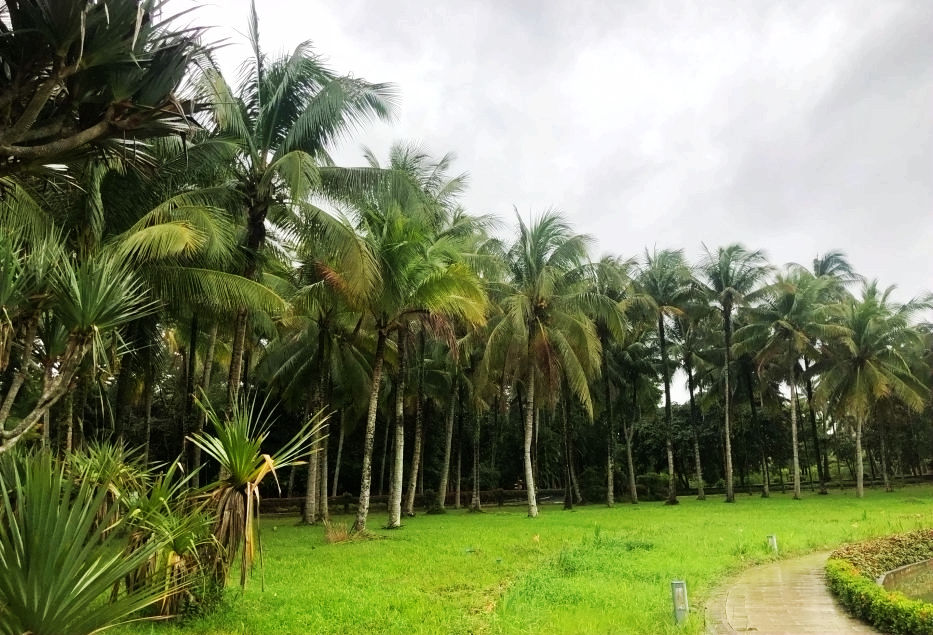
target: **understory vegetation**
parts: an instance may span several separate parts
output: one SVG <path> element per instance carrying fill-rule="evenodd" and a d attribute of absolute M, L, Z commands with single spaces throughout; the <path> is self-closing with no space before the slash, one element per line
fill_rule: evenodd
<path fill-rule="evenodd" d="M 465 633 L 572 633 L 589 632 L 645 634 L 704 632 L 703 605 L 714 588 L 736 570 L 773 559 L 766 535 L 777 534 L 783 558 L 872 537 L 931 526 L 933 493 L 929 486 L 911 486 L 889 493 L 870 488 L 862 501 L 851 491 L 794 501 L 789 493 L 765 499 L 739 494 L 741 505 L 731 506 L 686 499 L 677 507 L 654 504 L 609 509 L 602 506 L 584 506 L 568 512 L 555 505 L 544 505 L 538 519 L 531 522 L 520 508 L 491 509 L 481 515 L 462 512 L 412 518 L 402 531 L 372 530 L 381 540 L 327 544 L 319 531 L 298 524 L 295 516 L 265 518 L 263 535 L 266 563 L 265 592 L 254 584 L 242 591 L 228 591 L 226 604 L 218 612 L 177 625 L 135 626 L 131 632 L 155 635 L 245 635 L 251 633 Z M 691 618 L 682 628 L 674 626 L 669 581 L 686 579 L 692 608 Z M 373 526 L 384 524 L 385 514 L 375 514 Z"/>

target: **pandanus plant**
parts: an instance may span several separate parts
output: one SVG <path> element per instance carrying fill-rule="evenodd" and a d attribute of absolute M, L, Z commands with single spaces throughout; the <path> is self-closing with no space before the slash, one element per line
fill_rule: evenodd
<path fill-rule="evenodd" d="M 252 566 L 258 551 L 261 560 L 261 546 L 259 532 L 260 483 L 270 474 L 277 480 L 276 471 L 282 468 L 301 464 L 303 457 L 318 449 L 312 447 L 312 439 L 330 415 L 322 410 L 312 415 L 301 427 L 291 440 L 273 455 L 261 450 L 275 420 L 274 408 L 267 408 L 255 399 L 248 401 L 242 398 L 232 402 L 228 411 L 217 412 L 203 393 L 203 401 L 197 400 L 213 429 L 213 434 L 201 431 L 187 438 L 207 455 L 218 462 L 220 469 L 219 479 L 207 488 L 214 506 L 214 522 L 213 533 L 222 549 L 224 578 L 238 551 L 240 562 L 240 585 L 245 588 L 247 572 Z"/>
<path fill-rule="evenodd" d="M 144 584 L 127 592 L 115 594 L 108 602 L 102 600 L 113 586 L 137 569 L 163 546 L 157 539 L 128 554 L 121 549 L 122 531 L 112 530 L 120 526 L 113 505 L 103 519 L 97 514 L 108 494 L 106 485 L 84 480 L 77 484 L 63 472 L 65 468 L 47 452 L 30 456 L 7 455 L 0 460 L 6 467 L 0 471 L 0 572 L 0 634 L 48 634 L 91 635 L 114 625 L 138 618 L 139 611 L 160 601 L 175 589 Z"/>

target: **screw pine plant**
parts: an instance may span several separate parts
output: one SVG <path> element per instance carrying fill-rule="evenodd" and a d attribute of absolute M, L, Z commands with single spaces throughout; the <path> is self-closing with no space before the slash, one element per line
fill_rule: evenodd
<path fill-rule="evenodd" d="M 247 401 L 244 397 L 232 402 L 228 411 L 216 412 L 206 395 L 202 394 L 203 399 L 197 402 L 204 412 L 213 429 L 213 434 L 202 432 L 191 435 L 188 439 L 210 457 L 217 461 L 220 467 L 220 478 L 207 488 L 214 506 L 214 520 L 213 533 L 222 550 L 224 579 L 238 551 L 240 563 L 240 585 L 245 588 L 247 571 L 251 569 L 258 550 L 261 560 L 261 548 L 258 522 L 260 495 L 259 487 L 264 478 L 271 473 L 277 482 L 276 470 L 304 463 L 302 457 L 318 449 L 311 447 L 312 438 L 331 415 L 322 410 L 312 415 L 301 427 L 291 440 L 275 454 L 262 453 L 262 446 L 268 435 L 275 420 L 274 408 L 267 409 L 255 399 Z"/>

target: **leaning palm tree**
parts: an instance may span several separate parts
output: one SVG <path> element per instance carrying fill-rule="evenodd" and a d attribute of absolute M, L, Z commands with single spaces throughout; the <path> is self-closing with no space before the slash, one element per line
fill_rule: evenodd
<path fill-rule="evenodd" d="M 724 374 L 724 400 L 723 405 L 724 417 L 726 502 L 735 502 L 734 494 L 730 421 L 732 396 L 731 392 L 730 373 L 732 358 L 733 310 L 753 300 L 760 291 L 760 285 L 770 270 L 762 251 L 750 251 L 738 243 L 725 247 L 718 248 L 715 253 L 705 247 L 706 256 L 700 267 L 701 278 L 698 283 L 709 299 L 710 303 L 720 310 L 723 320 L 723 339 L 725 355 Z"/>
<path fill-rule="evenodd" d="M 666 446 L 669 475 L 669 486 L 666 504 L 677 504 L 672 435 L 672 417 L 670 387 L 672 373 L 668 352 L 668 331 L 667 320 L 682 314 L 692 292 L 690 270 L 684 258 L 682 250 L 666 250 L 649 252 L 646 250 L 644 262 L 637 279 L 637 283 L 656 325 L 660 352 L 660 366 L 665 398 L 665 412 Z"/>
<path fill-rule="evenodd" d="M 851 299 L 837 306 L 836 323 L 846 331 L 845 335 L 825 343 L 822 358 L 814 368 L 819 373 L 817 396 L 841 417 L 851 417 L 855 424 L 857 497 L 864 496 L 862 442 L 863 428 L 875 405 L 884 398 L 895 397 L 912 410 L 920 412 L 929 398 L 929 389 L 922 380 L 915 376 L 905 356 L 905 350 L 911 349 L 911 343 L 921 337 L 920 332 L 911 327 L 910 320 L 917 310 L 929 305 L 914 301 L 901 305 L 894 303 L 890 298 L 893 286 L 881 291 L 875 281 L 864 285 L 860 299 Z"/>
<path fill-rule="evenodd" d="M 487 369 L 498 364 L 504 366 L 508 360 L 517 367 L 525 401 L 524 418 L 523 458 L 529 517 L 536 517 L 538 512 L 534 475 L 531 457 L 535 412 L 542 399 L 536 392 L 540 385 L 554 393 L 564 379 L 571 394 L 582 403 L 588 414 L 593 412 L 588 378 L 598 373 L 600 350 L 599 340 L 594 323 L 589 316 L 618 310 L 615 303 L 603 296 L 588 292 L 585 277 L 589 236 L 575 234 L 563 216 L 550 209 L 527 225 L 518 214 L 519 236 L 507 252 L 510 280 L 502 292 L 501 309 L 504 315 L 490 332 L 484 363 Z"/>
<path fill-rule="evenodd" d="M 818 342 L 827 342 L 847 334 L 848 330 L 828 320 L 826 308 L 821 302 L 829 282 L 826 278 L 816 278 L 805 272 L 780 276 L 769 288 L 763 302 L 749 309 L 744 317 L 748 323 L 735 332 L 736 352 L 754 352 L 758 368 L 771 364 L 779 369 L 778 376 L 783 376 L 790 390 L 790 400 L 794 498 L 799 500 L 801 492 L 798 431 L 798 400 L 799 362 L 801 358 L 815 358 Z"/>
<path fill-rule="evenodd" d="M 349 76 L 340 76 L 331 71 L 313 51 L 309 42 L 300 43 L 290 54 L 271 59 L 260 49 L 257 12 L 253 1 L 250 14 L 249 39 L 254 56 L 245 63 L 238 93 L 230 86 L 219 72 L 207 71 L 201 87 L 202 96 L 210 105 L 209 128 L 226 147 L 220 152 L 229 158 L 243 215 L 245 260 L 242 274 L 255 279 L 261 271 L 267 240 L 267 220 L 286 233 L 301 225 L 300 213 L 316 215 L 319 240 L 353 251 L 357 243 L 344 233 L 343 227 L 310 203 L 312 194 L 342 200 L 359 195 L 380 171 L 369 169 L 349 169 L 334 166 L 327 149 L 357 125 L 373 118 L 389 118 L 395 93 L 388 84 L 374 84 Z M 239 389 L 248 321 L 245 307 L 236 313 L 228 386 L 228 400 L 233 401 Z"/>

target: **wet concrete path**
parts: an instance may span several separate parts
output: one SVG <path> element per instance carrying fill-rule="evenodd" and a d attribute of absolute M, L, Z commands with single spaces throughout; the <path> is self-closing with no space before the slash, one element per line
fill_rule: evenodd
<path fill-rule="evenodd" d="M 879 633 L 867 624 L 849 616 L 832 595 L 825 583 L 824 566 L 829 552 L 820 552 L 797 558 L 780 561 L 750 568 L 731 580 L 722 590 L 711 598 L 707 605 L 707 632 L 714 635 L 742 633 L 754 633 L 763 635 L 820 633 L 824 634 Z"/>

